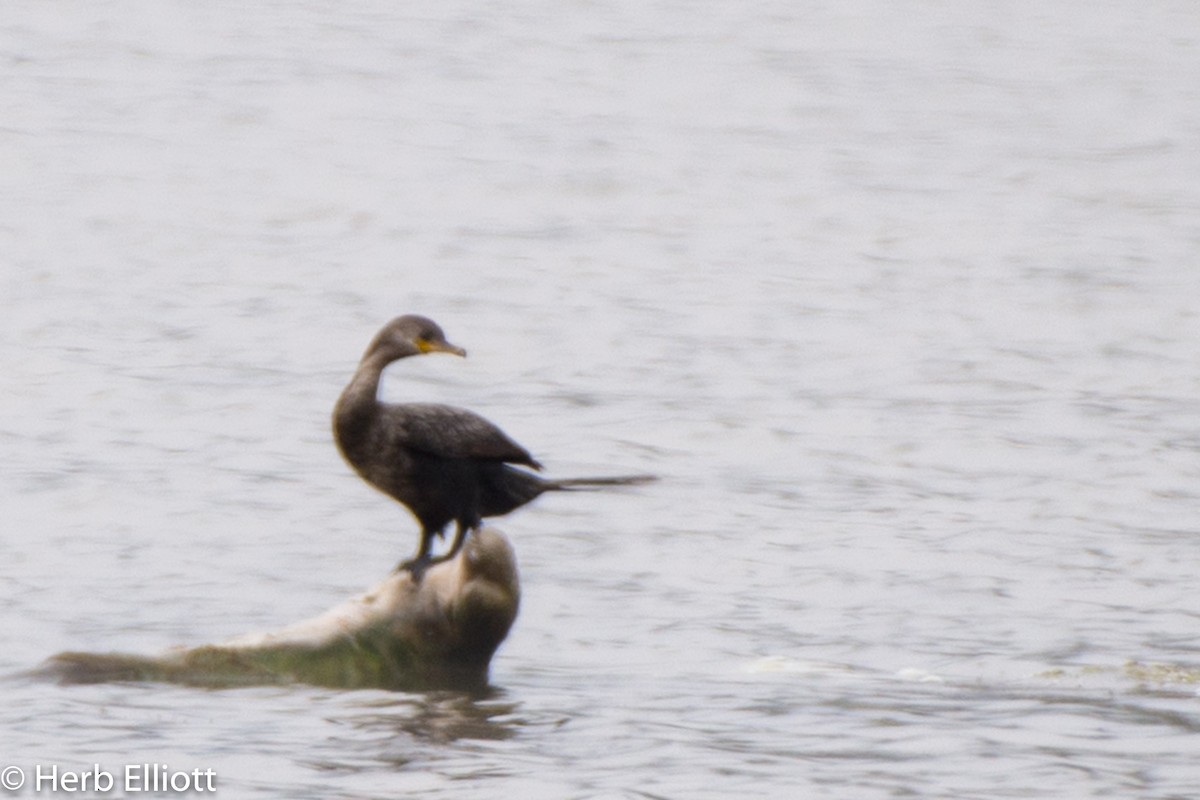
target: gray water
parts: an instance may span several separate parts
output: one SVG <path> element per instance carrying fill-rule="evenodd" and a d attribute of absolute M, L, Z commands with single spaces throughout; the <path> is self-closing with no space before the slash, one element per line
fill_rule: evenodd
<path fill-rule="evenodd" d="M 8 2 L 0 22 L 0 564 L 4 675 L 23 672 L 59 650 L 152 652 L 275 628 L 314 615 L 376 582 L 417 544 L 413 520 L 341 464 L 327 426 L 332 404 L 375 328 L 402 311 L 430 314 L 471 357 L 415 359 L 389 373 L 386 396 L 463 404 L 495 420 L 558 475 L 654 471 L 664 480 L 633 491 L 548 497 L 499 523 L 516 544 L 525 589 L 520 617 L 494 662 L 486 697 L 282 687 L 211 691 L 143 684 L 66 687 L 18 677 L 0 686 L 0 764 L 22 767 L 31 782 L 37 767 L 118 772 L 133 762 L 215 771 L 223 798 L 805 798 L 1195 797 L 1200 791 L 1196 572 L 1200 569 L 1200 13 L 1193 2 L 848 2 L 264 3 Z"/>

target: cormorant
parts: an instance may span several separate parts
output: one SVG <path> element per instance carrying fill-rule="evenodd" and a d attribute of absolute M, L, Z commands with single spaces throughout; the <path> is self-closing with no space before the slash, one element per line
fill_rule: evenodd
<path fill-rule="evenodd" d="M 416 556 L 396 568 L 409 570 L 417 580 L 428 566 L 454 558 L 469 532 L 481 526 L 482 518 L 503 515 L 535 499 L 546 491 L 641 483 L 654 479 L 647 475 L 557 480 L 545 479 L 512 464 L 540 470 L 543 466 L 527 451 L 490 422 L 473 412 L 444 405 L 420 403 L 390 404 L 377 399 L 381 375 L 390 363 L 410 356 L 438 352 L 466 356 L 466 351 L 448 342 L 441 328 L 431 320 L 414 314 L 398 317 L 382 328 L 369 345 L 357 369 L 336 404 L 333 416 L 334 437 L 344 458 L 366 482 L 407 506 L 421 524 L 421 542 Z M 446 524 L 456 522 L 455 538 L 447 553 L 435 559 L 431 556 L 433 536 L 442 536 Z"/>

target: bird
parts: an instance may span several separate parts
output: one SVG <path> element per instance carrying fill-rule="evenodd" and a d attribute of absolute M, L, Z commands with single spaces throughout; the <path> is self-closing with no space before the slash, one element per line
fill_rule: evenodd
<path fill-rule="evenodd" d="M 504 515 L 534 500 L 545 492 L 642 484 L 656 479 L 651 474 L 591 478 L 549 479 L 533 473 L 544 467 L 530 452 L 481 415 L 465 409 L 434 403 L 385 403 L 379 399 L 380 378 L 389 364 L 413 356 L 436 353 L 466 357 L 466 350 L 448 342 L 442 328 L 430 318 L 408 313 L 387 323 L 371 341 L 333 410 L 333 433 L 341 455 L 365 482 L 406 506 L 421 524 L 421 538 L 416 556 L 397 565 L 396 571 L 407 570 L 417 581 L 428 567 L 455 558 L 469 533 L 481 527 L 483 518 Z M 456 523 L 455 537 L 444 555 L 433 557 L 433 539 L 442 538 L 449 522 Z"/>

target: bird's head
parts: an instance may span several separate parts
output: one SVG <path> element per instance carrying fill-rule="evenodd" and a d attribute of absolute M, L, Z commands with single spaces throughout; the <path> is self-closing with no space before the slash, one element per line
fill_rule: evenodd
<path fill-rule="evenodd" d="M 466 356 L 465 350 L 448 342 L 440 326 L 428 318 L 417 315 L 405 315 L 392 320 L 378 333 L 367 351 L 368 356 L 380 353 L 386 353 L 390 361 L 410 356 L 438 352 L 448 353 L 462 357 Z"/>

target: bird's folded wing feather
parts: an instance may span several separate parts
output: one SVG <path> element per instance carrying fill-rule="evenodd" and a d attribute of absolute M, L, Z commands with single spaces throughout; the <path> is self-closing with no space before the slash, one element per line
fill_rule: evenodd
<path fill-rule="evenodd" d="M 445 458 L 487 459 L 527 465 L 539 470 L 541 466 L 526 449 L 515 442 L 496 426 L 482 417 L 470 411 L 443 405 L 414 403 L 388 407 L 388 411 L 398 417 L 396 425 L 404 431 L 404 444 L 409 448 Z"/>

